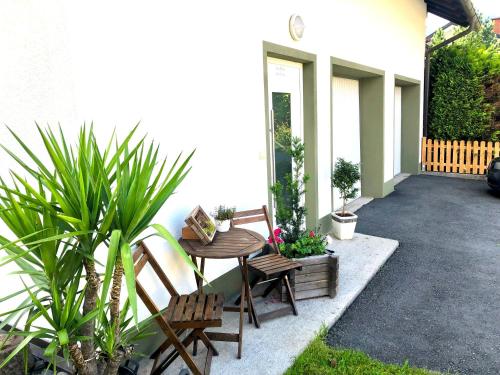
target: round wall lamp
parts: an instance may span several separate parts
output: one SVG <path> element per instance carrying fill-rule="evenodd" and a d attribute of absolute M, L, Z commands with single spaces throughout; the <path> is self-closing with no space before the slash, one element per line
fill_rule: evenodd
<path fill-rule="evenodd" d="M 303 37 L 305 26 L 303 21 L 301 17 L 297 14 L 293 14 L 290 18 L 289 23 L 289 31 L 291 36 L 293 40 L 297 41 L 301 39 Z"/>

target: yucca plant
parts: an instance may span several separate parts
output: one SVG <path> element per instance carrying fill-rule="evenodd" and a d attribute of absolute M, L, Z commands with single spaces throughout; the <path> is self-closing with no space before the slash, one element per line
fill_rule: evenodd
<path fill-rule="evenodd" d="M 0 216 L 16 237 L 13 241 L 0 236 L 1 249 L 7 253 L 0 266 L 15 261 L 21 275 L 30 278 L 24 289 L 2 299 L 0 303 L 25 293 L 26 299 L 15 309 L 0 315 L 4 325 L 11 321 L 15 328 L 24 320 L 24 328 L 14 334 L 27 337 L 0 367 L 20 351 L 36 336 L 50 341 L 45 354 L 55 360 L 58 351 L 71 358 L 79 374 L 117 374 L 119 364 L 130 352 L 131 340 L 141 338 L 141 329 L 145 325 L 138 322 L 134 270 L 132 256 L 133 245 L 141 240 L 146 229 L 151 226 L 156 233 L 166 239 L 191 267 L 197 269 L 172 235 L 161 225 L 151 223 L 156 214 L 189 172 L 188 164 L 193 154 L 182 160 L 180 155 L 167 171 L 165 160 L 159 161 L 159 150 L 152 145 L 145 146 L 144 138 L 134 144 L 132 140 L 136 126 L 121 143 L 113 133 L 104 151 L 99 148 L 92 128 L 82 127 L 76 147 L 69 146 L 61 129 L 58 138 L 50 128 L 44 130 L 36 126 L 50 161 L 48 165 L 38 158 L 18 135 L 10 131 L 26 154 L 26 160 L 4 147 L 7 152 L 18 164 L 27 176 L 11 171 L 13 181 L 10 185 L 0 180 Z M 95 256 L 97 251 L 108 251 L 102 275 L 97 270 Z M 124 276 L 127 288 L 127 300 L 121 309 L 121 285 Z"/>

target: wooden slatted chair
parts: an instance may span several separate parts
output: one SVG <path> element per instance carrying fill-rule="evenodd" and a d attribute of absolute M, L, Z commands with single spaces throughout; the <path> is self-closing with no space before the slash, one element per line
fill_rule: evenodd
<path fill-rule="evenodd" d="M 209 327 L 221 327 L 223 310 L 224 298 L 223 294 L 202 294 L 180 295 L 176 290 L 162 269 L 145 244 L 141 243 L 134 254 L 134 259 L 137 293 L 152 315 L 156 315 L 156 321 L 167 338 L 151 356 L 154 362 L 151 374 L 156 375 L 162 374 L 173 361 L 180 355 L 194 375 L 209 374 L 212 356 L 219 354 L 203 330 Z M 171 297 L 168 307 L 163 311 L 156 305 L 138 279 L 140 273 L 148 263 L 157 275 Z M 201 340 L 207 348 L 207 355 L 203 372 L 196 364 L 186 348 L 197 339 Z M 173 349 L 161 363 L 157 363 L 164 352 L 173 347 Z M 180 339 L 183 333 L 187 335 L 184 339 Z"/>
<path fill-rule="evenodd" d="M 236 212 L 230 225 L 235 226 L 264 221 L 266 222 L 272 240 L 270 244 L 271 249 L 271 253 L 266 255 L 256 257 L 248 261 L 249 270 L 256 274 L 256 279 L 251 283 L 250 294 L 256 285 L 264 283 L 269 283 L 262 296 L 265 298 L 272 290 L 282 283 L 285 287 L 288 296 L 289 306 L 264 313 L 259 315 L 255 310 L 253 315 L 256 327 L 260 328 L 260 322 L 290 313 L 298 316 L 295 300 L 290 285 L 288 276 L 291 270 L 303 268 L 300 263 L 285 257 L 280 254 L 266 205 L 259 209 Z"/>

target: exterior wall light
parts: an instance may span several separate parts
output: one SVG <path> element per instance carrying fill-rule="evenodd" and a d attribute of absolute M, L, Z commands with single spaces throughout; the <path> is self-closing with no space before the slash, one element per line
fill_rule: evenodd
<path fill-rule="evenodd" d="M 293 40 L 298 41 L 303 37 L 305 27 L 304 23 L 302 19 L 299 15 L 295 14 L 294 14 L 290 17 L 289 24 L 289 31 L 291 36 Z"/>

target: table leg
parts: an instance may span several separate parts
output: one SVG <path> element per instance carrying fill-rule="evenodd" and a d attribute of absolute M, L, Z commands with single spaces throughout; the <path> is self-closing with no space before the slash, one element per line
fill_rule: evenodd
<path fill-rule="evenodd" d="M 201 264 L 199 265 L 196 257 L 192 255 L 191 258 L 193 262 L 200 271 L 203 275 L 204 274 L 205 262 L 205 258 L 201 258 Z M 199 293 L 203 293 L 203 280 L 195 271 L 194 274 L 197 287 Z"/>
<path fill-rule="evenodd" d="M 247 257 L 243 257 L 242 259 L 239 259 L 241 274 L 242 272 L 242 284 L 243 282 L 245 286 L 246 302 L 247 306 L 248 318 L 250 325 L 252 322 L 252 309 L 253 305 L 251 303 L 251 298 L 252 298 L 249 284 L 249 280 L 247 262 Z"/>
<path fill-rule="evenodd" d="M 200 280 L 199 282 L 200 276 L 193 270 L 194 275 L 195 279 L 196 287 L 197 285 L 198 292 L 200 292 Z M 193 262 L 197 268 L 199 267 L 197 259 L 194 255 L 191 255 L 191 258 Z"/>
<path fill-rule="evenodd" d="M 240 311 L 239 330 L 238 341 L 238 356 L 237 354 L 238 359 L 241 359 L 242 352 L 243 336 L 243 330 L 244 310 L 245 300 L 246 300 L 245 296 L 245 292 L 246 288 L 244 279 L 243 281 L 242 279 L 241 290 Z"/>

